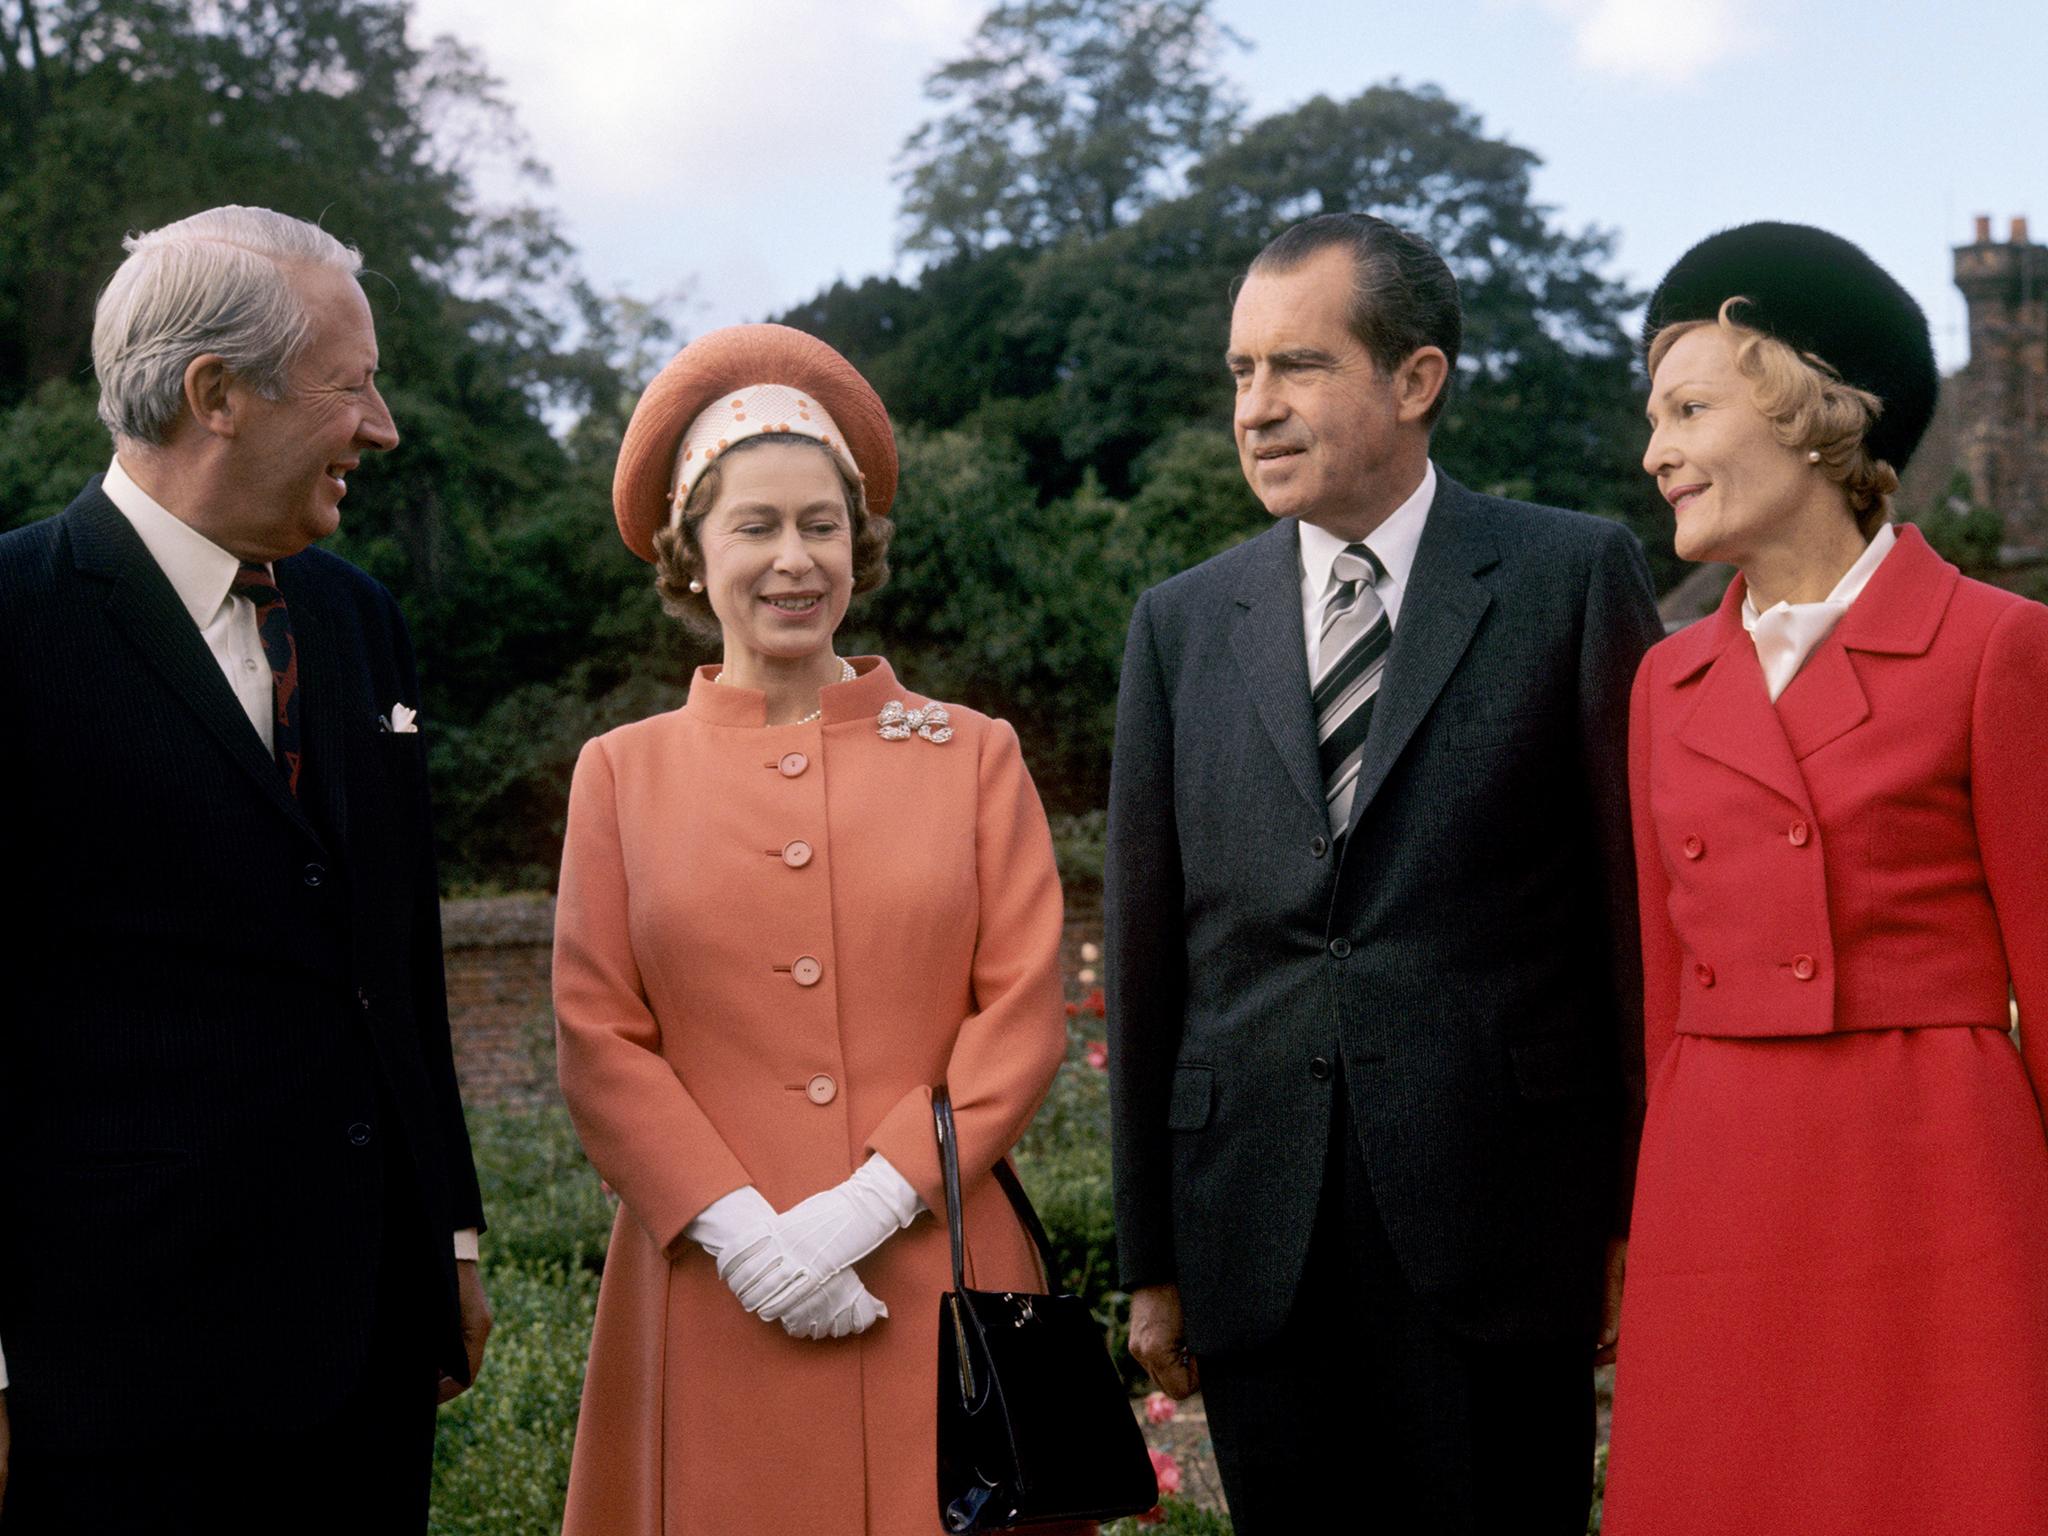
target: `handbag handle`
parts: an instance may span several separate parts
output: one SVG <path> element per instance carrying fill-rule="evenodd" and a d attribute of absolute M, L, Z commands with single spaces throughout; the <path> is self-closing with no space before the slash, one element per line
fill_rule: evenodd
<path fill-rule="evenodd" d="M 934 1087 L 932 1102 L 946 1203 L 954 1292 L 964 1293 L 964 1242 L 962 1204 L 956 1133 L 948 1088 L 943 1084 Z M 1038 1251 L 1049 1288 L 1054 1269 L 1053 1251 L 1047 1232 L 1007 1160 L 998 1160 L 991 1170 Z"/>

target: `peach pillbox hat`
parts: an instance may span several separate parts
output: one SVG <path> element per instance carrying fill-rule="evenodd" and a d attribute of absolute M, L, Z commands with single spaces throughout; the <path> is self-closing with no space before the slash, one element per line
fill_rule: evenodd
<path fill-rule="evenodd" d="M 829 344 L 791 327 L 754 323 L 712 331 L 686 345 L 652 381 L 637 404 L 622 441 L 613 486 L 614 511 L 623 542 L 641 559 L 652 562 L 654 534 L 669 524 L 673 496 L 695 482 L 703 462 L 677 463 L 686 439 L 706 435 L 692 430 L 714 410 L 733 428 L 707 441 L 705 463 L 727 442 L 768 430 L 812 437 L 851 459 L 863 481 L 869 514 L 886 517 L 895 495 L 898 467 L 893 432 L 883 403 L 860 373 Z"/>

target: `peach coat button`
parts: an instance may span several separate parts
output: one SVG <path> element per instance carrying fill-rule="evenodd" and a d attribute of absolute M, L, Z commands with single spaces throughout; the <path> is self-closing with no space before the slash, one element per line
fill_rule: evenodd
<path fill-rule="evenodd" d="M 1695 976 L 1699 985 L 1705 988 L 1711 988 L 1715 982 L 1715 975 L 1711 966 L 1702 962 L 1695 965 Z"/>
<path fill-rule="evenodd" d="M 804 753 L 791 751 L 780 759 L 778 766 L 782 775 L 791 778 L 801 775 L 808 767 L 808 760 Z"/>
<path fill-rule="evenodd" d="M 785 845 L 781 852 L 781 856 L 786 865 L 793 869 L 801 868 L 809 863 L 813 855 L 813 850 L 806 841 L 799 839 L 792 841 Z"/>
<path fill-rule="evenodd" d="M 804 956 L 797 959 L 792 966 L 792 975 L 797 984 L 807 987 L 814 986 L 822 977 L 822 965 L 815 957 Z"/>
<path fill-rule="evenodd" d="M 1696 835 L 1690 835 L 1685 838 L 1683 845 L 1683 851 L 1686 858 L 1690 860 L 1697 860 L 1704 854 L 1704 844 L 1702 839 Z"/>
<path fill-rule="evenodd" d="M 1792 964 L 1792 971 L 1795 977 L 1802 981 L 1809 981 L 1815 977 L 1817 969 L 1814 959 L 1805 953 L 1794 957 Z"/>
<path fill-rule="evenodd" d="M 833 1078 L 826 1074 L 820 1073 L 810 1079 L 806 1088 L 807 1095 L 811 1102 L 820 1106 L 828 1104 L 836 1097 L 837 1085 Z"/>

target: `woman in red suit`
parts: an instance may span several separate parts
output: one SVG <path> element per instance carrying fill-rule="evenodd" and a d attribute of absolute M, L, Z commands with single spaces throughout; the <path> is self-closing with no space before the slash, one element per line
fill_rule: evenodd
<path fill-rule="evenodd" d="M 1675 511 L 1678 554 L 1740 567 L 1718 613 L 1653 648 L 1635 682 L 1630 761 L 1645 970 L 1649 1094 L 1624 1304 L 1605 1528 L 1609 1536 L 2039 1536 L 2048 1529 L 2048 1041 L 2048 609 L 1958 575 L 1912 528 L 1888 523 L 1888 494 L 1932 413 L 1937 378 L 1923 314 L 1856 246 L 1813 229 L 1765 223 L 1717 234 L 1680 259 L 1651 301 L 1651 437 L 1644 463 Z M 2009 1035 L 2013 997 L 2038 1040 L 2022 1051 Z"/>

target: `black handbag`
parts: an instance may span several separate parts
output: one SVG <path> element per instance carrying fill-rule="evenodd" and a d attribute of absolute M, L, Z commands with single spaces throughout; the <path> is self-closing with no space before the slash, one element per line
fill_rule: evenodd
<path fill-rule="evenodd" d="M 934 1091 L 933 1105 L 946 1199 L 954 1287 L 940 1301 L 937 1439 L 938 1497 L 941 1521 L 949 1533 L 983 1532 L 1064 1520 L 1110 1519 L 1146 1511 L 1159 1499 L 1155 1472 L 1121 1380 L 1109 1356 L 1100 1327 L 1079 1296 L 968 1290 L 964 1284 L 962 1215 L 957 1147 L 950 1098 L 943 1086 Z M 1041 1254 L 1049 1284 L 1054 1259 L 1045 1231 L 1009 1164 L 1000 1161 L 992 1170 Z"/>

